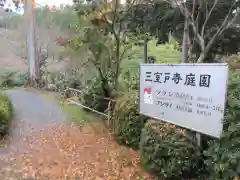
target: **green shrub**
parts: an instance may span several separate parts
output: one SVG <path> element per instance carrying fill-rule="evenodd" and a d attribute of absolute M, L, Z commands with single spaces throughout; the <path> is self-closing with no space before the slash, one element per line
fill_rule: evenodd
<path fill-rule="evenodd" d="M 142 167 L 147 171 L 153 174 L 162 179 L 175 179 L 179 180 L 196 176 L 197 169 L 201 163 L 201 154 L 200 150 L 196 144 L 195 136 L 190 132 L 177 127 L 168 123 L 162 123 L 154 121 L 149 121 L 145 126 L 141 135 L 140 149 L 141 163 Z"/>
<path fill-rule="evenodd" d="M 13 86 L 17 87 L 24 86 L 24 85 L 26 82 L 27 73 L 25 72 L 17 72 L 13 78 Z"/>
<path fill-rule="evenodd" d="M 94 79 L 88 83 L 88 88 L 84 92 L 82 97 L 80 97 L 80 101 L 83 101 L 83 104 L 86 106 L 94 109 L 101 112 L 105 112 L 105 111 L 108 107 L 108 100 L 105 100 L 104 97 L 105 97 L 101 84 L 102 83 L 100 79 L 99 78 L 95 78 L 97 79 Z"/>
<path fill-rule="evenodd" d="M 209 141 L 209 147 L 204 153 L 206 158 L 205 163 L 209 172 L 210 176 L 204 179 L 211 180 L 232 180 L 235 176 L 240 178 L 240 155 L 239 151 L 240 145 L 240 72 L 235 72 L 230 74 L 229 84 L 228 91 L 228 104 L 223 128 L 224 130 L 221 139 L 216 139 L 212 141 Z"/>
<path fill-rule="evenodd" d="M 139 95 L 137 91 L 130 91 L 122 97 L 118 99 L 115 105 L 114 111 L 113 114 L 113 119 L 115 127 L 114 128 L 114 134 L 117 141 L 121 144 L 127 145 L 128 146 L 134 149 L 138 149 L 139 148 L 140 136 L 142 128 L 143 128 L 146 121 L 146 117 L 142 115 L 139 114 Z"/>
<path fill-rule="evenodd" d="M 8 131 L 11 121 L 13 117 L 13 109 L 11 101 L 7 95 L 2 93 L 0 93 L 0 137 L 2 137 L 8 133 Z"/>
<path fill-rule="evenodd" d="M 135 90 L 139 90 L 139 72 L 135 72 L 131 70 L 133 69 L 124 69 L 124 71 L 122 71 L 122 73 L 119 78 L 119 87 L 118 91 L 123 93 L 127 91 Z"/>
<path fill-rule="evenodd" d="M 26 73 L 24 72 L 4 72 L 6 73 L 1 73 L 0 78 L 0 87 L 17 87 L 24 86 L 24 85 L 26 82 Z"/>

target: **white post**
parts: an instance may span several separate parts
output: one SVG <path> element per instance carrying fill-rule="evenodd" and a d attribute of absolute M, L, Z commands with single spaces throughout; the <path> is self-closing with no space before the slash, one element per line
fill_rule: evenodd
<path fill-rule="evenodd" d="M 35 21 L 34 10 L 33 6 L 34 0 L 25 0 L 24 10 L 25 22 L 26 35 L 27 43 L 27 51 L 28 65 L 30 85 L 33 85 L 35 79 L 36 73 L 36 65 L 35 46 Z"/>
<path fill-rule="evenodd" d="M 201 146 L 201 134 L 197 132 L 196 135 L 197 143 L 200 148 Z"/>

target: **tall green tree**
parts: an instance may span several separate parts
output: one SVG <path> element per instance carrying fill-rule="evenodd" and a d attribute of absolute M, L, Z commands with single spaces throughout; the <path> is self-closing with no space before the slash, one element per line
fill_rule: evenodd
<path fill-rule="evenodd" d="M 239 27 L 237 24 L 239 17 L 239 1 L 231 0 L 226 1 L 224 0 L 211 0 L 207 1 L 203 0 L 188 0 L 184 1 L 171 0 L 167 1 L 163 0 L 155 0 L 150 2 L 139 4 L 134 8 L 134 13 L 127 15 L 131 20 L 131 28 L 134 32 L 135 27 L 141 27 L 148 26 L 142 30 L 149 32 L 159 39 L 159 43 L 163 43 L 167 41 L 169 31 L 182 45 L 185 18 L 187 19 L 189 26 L 188 25 L 189 35 L 189 54 L 195 56 L 195 62 L 210 62 L 216 54 L 220 54 L 224 55 L 238 52 L 240 47 L 239 40 L 240 40 L 239 33 Z M 145 21 L 141 20 L 141 16 L 148 18 Z"/>
<path fill-rule="evenodd" d="M 78 51 L 84 49 L 85 54 L 87 55 L 86 60 L 94 66 L 97 70 L 102 84 L 102 88 L 106 97 L 111 97 L 115 96 L 118 88 L 118 80 L 120 73 L 120 65 L 123 58 L 127 51 L 132 45 L 132 41 L 129 36 L 129 35 L 125 29 L 124 19 L 127 12 L 129 12 L 132 7 L 130 4 L 125 5 L 121 5 L 119 0 L 117 0 L 110 3 L 107 3 L 99 1 L 88 1 L 87 5 L 79 1 L 75 1 L 76 10 L 79 16 L 79 20 L 86 25 L 79 27 L 79 33 L 76 37 L 72 39 L 70 45 Z"/>
<path fill-rule="evenodd" d="M 62 8 L 60 8 L 53 12 L 50 11 L 48 6 L 44 6 L 46 7 L 37 8 L 36 11 L 36 23 L 40 26 L 49 28 L 53 28 L 58 29 L 65 32 L 73 32 L 73 29 L 71 29 L 71 25 L 77 23 L 78 19 L 76 14 L 74 11 L 73 7 L 66 7 L 62 6 Z"/>

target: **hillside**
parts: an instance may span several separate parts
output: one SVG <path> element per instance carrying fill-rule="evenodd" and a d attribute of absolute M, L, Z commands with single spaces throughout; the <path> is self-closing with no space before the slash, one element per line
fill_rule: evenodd
<path fill-rule="evenodd" d="M 1 9 L 0 10 L 0 68 L 5 69 L 9 71 L 27 71 L 26 48 L 26 41 L 23 17 L 20 16 L 13 13 L 8 13 Z M 49 69 L 51 71 L 61 71 L 65 69 L 67 63 L 63 60 L 64 61 L 59 62 L 57 56 L 60 49 L 54 43 L 55 38 L 65 33 L 59 30 L 47 27 L 43 25 L 37 25 L 36 31 L 37 41 L 37 45 L 42 48 L 47 49 L 48 53 L 48 58 L 50 62 L 54 61 Z"/>

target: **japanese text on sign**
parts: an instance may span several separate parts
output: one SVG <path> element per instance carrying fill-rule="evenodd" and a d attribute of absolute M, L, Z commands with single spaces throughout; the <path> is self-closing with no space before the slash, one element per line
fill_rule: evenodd
<path fill-rule="evenodd" d="M 182 75 L 177 72 L 173 73 L 167 72 L 153 72 L 149 71 L 151 72 L 146 72 L 146 76 L 145 81 L 148 81 L 156 83 L 167 83 L 168 81 L 172 81 L 176 84 L 178 84 L 183 81 L 184 85 L 189 86 L 210 87 L 211 75 L 209 74 L 200 74 L 199 77 L 199 82 L 196 82 L 196 75 L 193 73 L 186 74 L 185 76 Z"/>
<path fill-rule="evenodd" d="M 226 91 L 228 72 L 228 67 L 224 64 L 193 64 L 195 65 L 187 64 L 171 65 L 151 64 L 141 64 L 140 89 L 140 113 L 158 119 L 200 132 L 216 137 L 220 137 L 222 129 L 222 121 L 224 114 Z"/>

